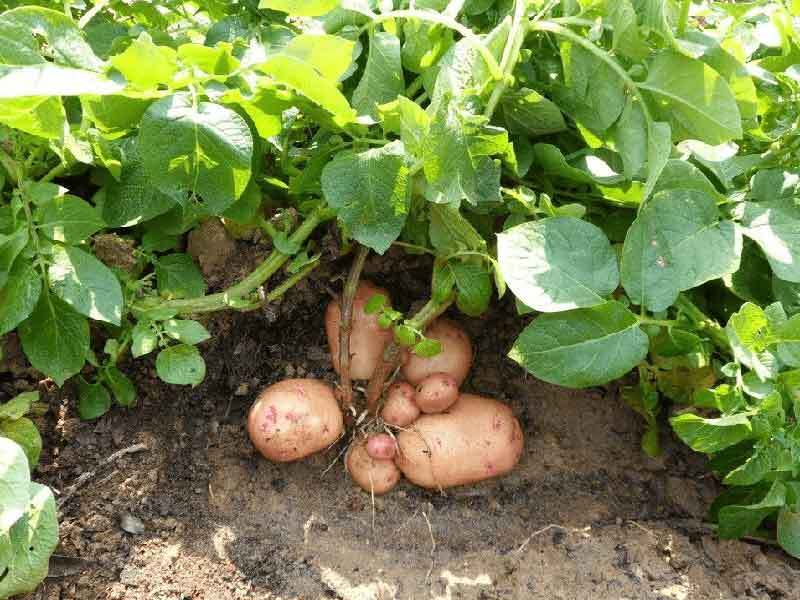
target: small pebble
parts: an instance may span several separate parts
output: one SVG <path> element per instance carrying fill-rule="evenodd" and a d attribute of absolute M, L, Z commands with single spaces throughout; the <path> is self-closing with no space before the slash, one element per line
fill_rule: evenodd
<path fill-rule="evenodd" d="M 142 520 L 128 513 L 123 513 L 120 520 L 120 526 L 124 531 L 133 535 L 142 535 L 145 531 L 145 526 Z"/>

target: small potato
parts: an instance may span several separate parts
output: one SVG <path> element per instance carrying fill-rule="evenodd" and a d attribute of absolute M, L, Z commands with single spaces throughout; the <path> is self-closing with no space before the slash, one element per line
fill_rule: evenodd
<path fill-rule="evenodd" d="M 458 400 L 459 394 L 458 382 L 448 373 L 436 373 L 425 378 L 417 387 L 415 397 L 415 403 L 423 413 L 440 413 L 446 410 Z"/>
<path fill-rule="evenodd" d="M 402 368 L 402 373 L 406 380 L 413 385 L 417 385 L 430 375 L 437 373 L 448 373 L 454 378 L 458 386 L 462 384 L 468 373 L 472 363 L 472 345 L 467 335 L 457 324 L 445 319 L 436 319 L 424 333 L 427 338 L 438 340 L 442 346 L 442 351 L 434 357 L 425 358 L 409 353 L 405 363 Z"/>
<path fill-rule="evenodd" d="M 343 416 L 331 387 L 321 381 L 313 379 L 286 379 L 263 390 L 251 408 L 248 419 L 248 432 L 255 447 L 267 459 L 278 462 L 287 462 L 297 460 L 324 449 L 336 441 L 343 431 Z"/>
<path fill-rule="evenodd" d="M 519 423 L 508 406 L 496 400 L 469 394 L 462 394 L 459 399 L 446 413 L 421 416 L 414 424 L 412 430 L 402 431 L 397 435 L 398 451 L 395 462 L 404 475 L 414 484 L 431 489 L 446 488 L 473 483 L 503 475 L 511 471 L 520 459 L 523 448 L 523 434 Z"/>
<path fill-rule="evenodd" d="M 381 495 L 389 491 L 399 482 L 401 475 L 400 471 L 392 459 L 374 459 L 369 455 L 366 440 L 361 440 L 350 447 L 346 459 L 347 469 L 355 483 L 368 492 Z"/>
<path fill-rule="evenodd" d="M 367 453 L 374 459 L 390 460 L 394 458 L 396 451 L 396 442 L 393 437 L 385 433 L 370 435 L 367 441 Z"/>
<path fill-rule="evenodd" d="M 366 281 L 361 281 L 354 297 L 352 313 L 352 326 L 350 338 L 350 374 L 353 379 L 369 379 L 382 358 L 384 349 L 393 337 L 392 329 L 383 329 L 378 326 L 378 314 L 368 314 L 364 312 L 364 306 L 373 295 L 380 294 L 389 298 L 388 292 Z M 334 370 L 339 374 L 339 340 L 341 316 L 340 300 L 333 300 L 327 306 L 325 318 L 325 326 Z"/>
<path fill-rule="evenodd" d="M 381 413 L 383 419 L 387 424 L 399 427 L 406 427 L 415 421 L 420 416 L 420 409 L 415 403 L 414 399 L 415 393 L 414 388 L 409 384 L 405 382 L 400 382 L 392 385 L 387 392 L 385 403 Z"/>

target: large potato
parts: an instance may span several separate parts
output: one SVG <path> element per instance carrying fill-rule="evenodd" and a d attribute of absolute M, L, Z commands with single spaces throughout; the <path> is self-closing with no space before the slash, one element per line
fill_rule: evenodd
<path fill-rule="evenodd" d="M 343 431 L 343 416 L 331 387 L 323 382 L 313 379 L 288 379 L 275 384 L 262 391 L 250 410 L 248 421 L 248 432 L 255 447 L 264 457 L 277 462 L 285 462 L 297 460 L 324 449 L 336 441 Z"/>
<path fill-rule="evenodd" d="M 454 322 L 441 318 L 434 321 L 424 333 L 427 338 L 438 340 L 442 346 L 442 351 L 433 357 L 425 358 L 409 353 L 402 369 L 402 373 L 405 379 L 413 385 L 417 385 L 431 375 L 438 373 L 446 373 L 452 376 L 460 387 L 466 377 L 472 364 L 472 345 L 466 333 Z"/>
<path fill-rule="evenodd" d="M 350 374 L 353 379 L 369 379 L 381 359 L 385 347 L 392 339 L 392 329 L 383 329 L 378 326 L 378 314 L 368 314 L 364 312 L 364 306 L 373 295 L 380 294 L 389 299 L 389 294 L 385 289 L 377 287 L 366 281 L 361 281 L 354 297 L 352 313 L 352 326 L 350 338 Z M 325 325 L 334 370 L 340 374 L 339 357 L 339 339 L 341 316 L 341 305 L 338 299 L 330 302 L 326 308 Z"/>
<path fill-rule="evenodd" d="M 384 494 L 392 489 L 399 482 L 401 474 L 399 470 L 392 459 L 374 459 L 369 454 L 366 440 L 361 440 L 351 445 L 346 458 L 347 469 L 355 483 L 365 491 L 379 495 Z"/>
<path fill-rule="evenodd" d="M 397 435 L 398 451 L 395 462 L 404 475 L 413 483 L 425 488 L 436 489 L 468 484 L 503 475 L 511 471 L 520 459 L 523 448 L 523 434 L 519 423 L 508 406 L 496 400 L 469 394 L 462 394 L 457 402 L 446 413 L 423 415 L 415 422 L 410 430 L 402 431 Z"/>

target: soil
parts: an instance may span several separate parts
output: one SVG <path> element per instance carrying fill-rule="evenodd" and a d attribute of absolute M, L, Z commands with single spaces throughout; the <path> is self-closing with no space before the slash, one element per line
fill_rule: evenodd
<path fill-rule="evenodd" d="M 563 390 L 528 377 L 503 355 L 521 326 L 509 299 L 483 319 L 459 319 L 475 340 L 477 361 L 464 387 L 508 402 L 523 425 L 527 444 L 519 468 L 503 479 L 439 495 L 403 483 L 387 496 L 373 499 L 352 485 L 341 462 L 342 444 L 301 463 L 273 465 L 254 453 L 244 428 L 245 415 L 259 389 L 287 376 L 309 376 L 334 381 L 323 331 L 323 308 L 345 264 L 336 263 L 299 285 L 284 302 L 254 313 L 217 315 L 207 323 L 215 337 L 202 348 L 209 368 L 205 383 L 194 389 L 170 387 L 157 381 L 152 360 L 142 359 L 123 366 L 139 386 L 139 406 L 127 412 L 117 408 L 92 424 L 77 420 L 72 388 L 47 392 L 49 411 L 41 420 L 46 449 L 35 477 L 63 493 L 86 471 L 95 471 L 87 485 L 76 490 L 61 506 L 61 541 L 44 584 L 26 599 L 192 600 L 255 599 L 423 600 L 544 598 L 549 599 L 800 599 L 798 563 L 769 545 L 718 540 L 702 520 L 719 487 L 707 474 L 703 460 L 663 433 L 664 457 L 650 460 L 640 451 L 641 421 L 619 398 L 618 385 L 583 391 Z M 429 267 L 424 261 L 399 263 L 390 257 L 369 260 L 364 274 L 395 292 L 395 304 L 403 309 L 425 294 Z M 20 364 L 0 372 L 0 400 L 37 382 Z M 104 458 L 138 443 L 146 447 L 103 466 Z"/>

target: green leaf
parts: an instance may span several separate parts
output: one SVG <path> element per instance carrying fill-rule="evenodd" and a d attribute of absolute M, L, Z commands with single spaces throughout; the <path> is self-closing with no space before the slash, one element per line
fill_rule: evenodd
<path fill-rule="evenodd" d="M 718 452 L 751 437 L 752 430 L 748 416 L 742 413 L 735 414 L 723 417 L 708 419 L 692 413 L 685 413 L 669 419 L 673 429 L 678 437 L 695 451 L 709 454 Z"/>
<path fill-rule="evenodd" d="M 768 379 L 777 374 L 778 367 L 776 357 L 767 347 L 773 340 L 770 323 L 764 310 L 758 306 L 749 302 L 742 305 L 739 311 L 731 316 L 725 328 L 734 356 L 736 360 L 753 369 L 761 379 Z"/>
<path fill-rule="evenodd" d="M 7 438 L 0 437 L 0 539 L 7 534 L 8 530 L 23 516 L 27 507 L 29 500 L 30 469 L 24 451 L 18 444 Z"/>
<path fill-rule="evenodd" d="M 774 275 L 772 277 L 772 292 L 776 300 L 780 302 L 790 317 L 800 313 L 800 284 L 785 281 Z"/>
<path fill-rule="evenodd" d="M 0 287 L 0 337 L 13 330 L 33 312 L 41 293 L 42 285 L 41 277 L 32 264 L 26 260 L 18 260 L 14 265 L 9 275 L 4 287 Z"/>
<path fill-rule="evenodd" d="M 29 240 L 29 235 L 28 228 L 22 223 L 18 228 L 9 235 L 0 234 L 0 287 L 5 286 L 9 279 L 17 258 L 27 245 Z"/>
<path fill-rule="evenodd" d="M 0 65 L 0 99 L 13 99 L 29 97 L 66 96 L 77 96 L 87 94 L 99 96 L 120 93 L 124 88 L 123 84 L 110 80 L 102 75 L 92 71 L 61 66 L 50 63 L 44 63 L 35 65 L 17 66 Z"/>
<path fill-rule="evenodd" d="M 647 140 L 647 175 L 646 186 L 643 195 L 644 199 L 648 199 L 672 151 L 671 134 L 671 128 L 669 124 L 662 122 L 650 122 L 647 129 L 648 133 Z"/>
<path fill-rule="evenodd" d="M 458 209 L 443 205 L 431 205 L 430 212 L 429 235 L 431 243 L 440 255 L 444 256 L 461 251 L 467 251 L 486 252 L 486 242 L 480 234 Z"/>
<path fill-rule="evenodd" d="M 354 41 L 338 36 L 323 34 L 316 34 L 304 33 L 292 38 L 282 52 L 288 55 L 310 64 L 325 78 L 334 82 L 340 80 L 350 68 L 355 57 L 356 45 Z"/>
<path fill-rule="evenodd" d="M 171 319 L 163 322 L 164 332 L 170 337 L 186 344 L 195 345 L 210 339 L 211 335 L 202 324 L 193 320 Z"/>
<path fill-rule="evenodd" d="M 460 111 L 457 102 L 446 99 L 440 103 L 439 111 L 432 116 L 429 134 L 423 149 L 423 165 L 425 177 L 428 183 L 427 197 L 433 202 L 458 206 L 463 198 L 473 205 L 499 201 L 500 197 L 500 170 L 499 161 L 494 161 L 490 156 L 473 154 L 471 141 L 481 132 L 486 120 Z"/>
<path fill-rule="evenodd" d="M 96 96 L 92 95 L 82 95 L 80 99 L 84 113 L 89 120 L 100 130 L 107 133 L 117 133 L 127 131 L 137 127 L 144 113 L 152 102 L 150 99 L 131 98 L 119 95 Z"/>
<path fill-rule="evenodd" d="M 239 60 L 232 54 L 232 45 L 228 43 L 223 43 L 217 46 L 203 45 L 196 43 L 188 43 L 180 45 L 177 51 L 178 57 L 184 67 L 192 68 L 196 77 L 204 77 L 209 76 L 216 81 L 224 81 L 228 76 L 233 74 L 240 66 Z"/>
<path fill-rule="evenodd" d="M 794 512 L 788 508 L 784 507 L 779 510 L 777 525 L 777 539 L 779 544 L 787 553 L 796 558 L 800 558 L 800 513 Z"/>
<path fill-rule="evenodd" d="M 703 172 L 690 162 L 686 160 L 674 159 L 670 159 L 666 163 L 656 182 L 653 193 L 662 191 L 680 189 L 695 190 L 703 193 L 709 196 L 722 198 L 716 189 Z"/>
<path fill-rule="evenodd" d="M 510 357 L 539 379 L 566 387 L 577 388 L 601 385 L 626 374 L 645 358 L 649 343 L 648 336 L 640 329 L 637 318 L 621 304 L 615 301 L 610 301 L 600 305 L 559 313 L 544 314 L 535 319 L 518 337 L 509 353 Z"/>
<path fill-rule="evenodd" d="M 721 508 L 718 515 L 719 523 L 718 533 L 721 539 L 737 539 L 754 532 L 765 518 L 778 509 L 784 506 L 786 491 L 785 485 L 779 481 L 775 481 L 767 493 L 760 502 L 749 505 L 729 505 Z"/>
<path fill-rule="evenodd" d="M 259 5 L 259 9 L 267 9 L 279 11 L 287 13 L 292 16 L 318 16 L 323 15 L 338 7 L 340 0 L 260 0 Z"/>
<path fill-rule="evenodd" d="M 109 227 L 130 227 L 165 213 L 185 200 L 185 193 L 173 188 L 163 191 L 154 185 L 146 171 L 141 157 L 139 144 L 135 138 L 128 138 L 120 147 L 122 157 L 122 168 L 119 180 L 111 179 L 104 189 L 105 199 L 102 206 L 102 216 Z"/>
<path fill-rule="evenodd" d="M 633 304 L 644 306 L 653 311 L 664 310 L 672 304 L 680 291 L 691 289 L 711 280 L 733 273 L 739 268 L 742 245 L 741 232 L 733 222 L 721 220 L 715 201 L 712 197 L 693 190 L 671 190 L 658 193 L 644 206 L 627 233 L 621 259 L 621 280 Z"/>
<path fill-rule="evenodd" d="M 785 281 L 800 282 L 800 206 L 795 198 L 779 198 L 762 202 L 745 202 L 742 222 L 744 234 L 754 240 L 764 252 L 776 276 Z"/>
<path fill-rule="evenodd" d="M 60 97 L 26 97 L 13 99 L 0 100 L 0 122 L 10 127 L 30 134 L 48 139 L 57 140 L 63 139 L 66 125 L 66 114 Z"/>
<path fill-rule="evenodd" d="M 503 96 L 500 104 L 506 124 L 510 132 L 530 136 L 540 136 L 559 132 L 566 129 L 566 124 L 559 108 L 552 102 L 534 90 L 527 88 L 522 88 L 506 92 Z"/>
<path fill-rule="evenodd" d="M 201 383 L 205 376 L 206 369 L 205 362 L 196 347 L 185 344 L 179 344 L 163 350 L 158 354 L 156 361 L 156 369 L 159 377 L 166 383 L 177 385 L 190 385 L 195 386 Z"/>
<path fill-rule="evenodd" d="M 476 317 L 482 315 L 488 308 L 491 300 L 492 290 L 492 281 L 490 273 L 481 265 L 473 263 L 451 262 L 449 266 L 452 271 L 457 291 L 456 305 L 465 315 Z"/>
<path fill-rule="evenodd" d="M 360 81 L 352 96 L 352 104 L 359 114 L 365 114 L 377 119 L 378 114 L 377 105 L 389 102 L 404 94 L 405 88 L 400 51 L 400 42 L 396 35 L 386 32 L 379 32 L 371 35 L 368 58 L 364 72 Z"/>
<path fill-rule="evenodd" d="M 107 413 L 111 406 L 111 398 L 109 393 L 105 386 L 100 383 L 89 384 L 81 379 L 78 386 L 78 411 L 79 417 L 83 420 L 93 420 Z"/>
<path fill-rule="evenodd" d="M 73 67 L 97 71 L 103 70 L 103 63 L 94 53 L 89 45 L 85 40 L 82 33 L 73 20 L 62 12 L 38 6 L 24 6 L 4 12 L 0 17 L 0 27 L 8 25 L 27 30 L 28 34 L 43 38 L 46 42 L 48 51 L 55 63 Z"/>
<path fill-rule="evenodd" d="M 95 320 L 107 322 L 116 325 L 120 325 L 123 307 L 123 297 L 120 283 L 112 271 L 92 255 L 76 247 L 56 245 L 53 248 L 52 262 L 49 267 L 48 273 L 52 291 L 78 312 Z"/>
<path fill-rule="evenodd" d="M 383 310 L 386 305 L 388 300 L 386 296 L 382 294 L 373 294 L 365 304 L 363 309 L 366 314 L 375 314 Z"/>
<path fill-rule="evenodd" d="M 620 116 L 625 106 L 626 96 L 623 82 L 609 64 L 582 47 L 569 42 L 561 43 L 561 58 L 563 65 L 564 80 L 553 88 L 553 98 L 560 108 L 579 123 L 597 135 L 602 135 Z"/>
<path fill-rule="evenodd" d="M 155 268 L 159 293 L 163 296 L 173 298 L 192 298 L 202 296 L 206 289 L 206 284 L 202 274 L 190 256 L 182 253 L 175 253 L 156 259 Z"/>
<path fill-rule="evenodd" d="M 320 77 L 314 66 L 287 54 L 275 54 L 257 68 L 277 82 L 287 86 L 317 106 L 323 109 L 330 115 L 337 126 L 343 127 L 355 121 L 357 115 L 335 83 L 327 79 Z"/>
<path fill-rule="evenodd" d="M 354 239 L 382 255 L 398 237 L 405 223 L 409 210 L 409 169 L 405 162 L 405 151 L 402 142 L 393 142 L 381 148 L 372 149 L 359 153 L 341 153 L 324 168 L 322 175 L 322 189 L 327 203 L 336 210 L 339 217 L 349 229 Z"/>
<path fill-rule="evenodd" d="M 104 370 L 104 380 L 110 389 L 118 405 L 127 408 L 135 407 L 137 396 L 135 386 L 131 380 L 115 366 L 111 365 Z"/>
<path fill-rule="evenodd" d="M 96 208 L 80 198 L 70 195 L 64 195 L 53 199 L 42 207 L 41 214 L 39 218 L 39 228 L 46 236 L 53 240 L 70 244 L 80 243 L 93 234 L 105 227 L 105 223 Z"/>
<path fill-rule="evenodd" d="M 78 373 L 84 365 L 89 348 L 90 339 L 87 319 L 73 310 L 70 306 L 56 296 L 47 292 L 42 294 L 34 311 L 29 318 L 20 325 L 18 329 L 23 349 L 32 366 L 51 378 L 60 386 L 69 378 Z"/>
<path fill-rule="evenodd" d="M 13 420 L 19 419 L 30 411 L 32 404 L 39 401 L 39 392 L 25 392 L 19 394 L 4 404 L 0 405 L 0 420 L 6 419 Z"/>
<path fill-rule="evenodd" d="M 412 352 L 416 355 L 423 358 L 430 358 L 435 356 L 442 352 L 442 343 L 438 340 L 426 338 L 413 345 Z"/>
<path fill-rule="evenodd" d="M 604 233 L 597 227 L 585 221 L 571 217 L 555 217 L 521 224 L 498 234 L 498 259 L 501 272 L 508 286 L 521 301 L 535 310 L 543 312 L 555 312 L 598 305 L 604 303 L 606 297 L 616 289 L 619 283 L 619 274 L 616 255 Z"/>
<path fill-rule="evenodd" d="M 0 597 L 7 598 L 15 595 L 33 591 L 48 574 L 49 560 L 58 543 L 58 525 L 55 502 L 52 491 L 45 486 L 34 483 L 28 483 L 24 491 L 27 499 L 25 512 L 11 529 L 10 536 L 3 539 L 3 543 L 8 543 L 9 552 L 0 559 L 0 572 L 6 574 L 0 582 Z M 0 466 L 0 482 L 4 478 Z M 5 449 L 0 445 L 0 451 Z"/>
<path fill-rule="evenodd" d="M 143 31 L 123 52 L 110 58 L 110 62 L 125 78 L 134 87 L 144 90 L 156 90 L 159 84 L 170 84 L 178 69 L 177 54 L 175 50 L 167 46 L 156 46 L 148 34 Z"/>
<path fill-rule="evenodd" d="M 131 351 L 134 358 L 138 358 L 150 353 L 158 347 L 158 336 L 151 326 L 150 322 L 140 321 L 134 327 L 132 333 L 132 340 Z"/>
<path fill-rule="evenodd" d="M 245 120 L 232 110 L 210 102 L 193 102 L 190 94 L 178 93 L 155 102 L 144 114 L 139 131 L 139 151 L 146 174 L 152 183 L 163 192 L 169 194 L 177 188 L 201 196 L 209 212 L 219 214 L 232 205 L 242 193 L 250 180 L 253 154 L 253 139 Z"/>
<path fill-rule="evenodd" d="M 704 63 L 670 51 L 657 55 L 649 69 L 647 79 L 639 85 L 650 102 L 655 118 L 670 124 L 673 140 L 696 139 L 714 146 L 743 136 L 740 114 L 736 100 L 727 83 L 717 72 Z"/>
<path fill-rule="evenodd" d="M 0 437 L 5 437 L 14 441 L 22 447 L 28 460 L 28 464 L 33 468 L 38 464 L 42 449 L 42 438 L 35 424 L 30 419 L 23 417 L 12 420 L 4 420 L 0 419 Z"/>

